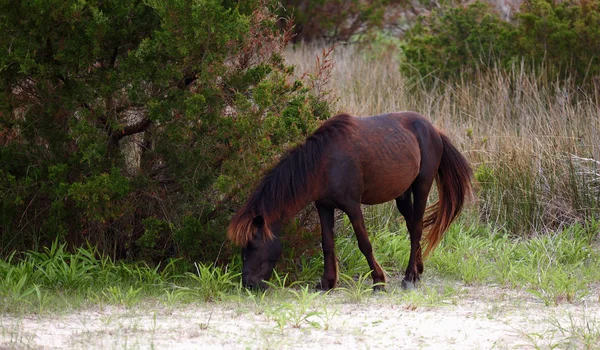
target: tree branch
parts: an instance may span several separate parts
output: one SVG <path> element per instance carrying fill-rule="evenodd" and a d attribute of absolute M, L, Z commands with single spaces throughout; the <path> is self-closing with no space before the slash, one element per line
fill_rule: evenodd
<path fill-rule="evenodd" d="M 135 124 L 127 126 L 121 130 L 114 133 L 111 136 L 112 141 L 116 143 L 117 142 L 124 137 L 132 135 L 146 131 L 151 124 L 151 119 L 144 118 L 139 122 Z"/>
<path fill-rule="evenodd" d="M 116 66 L 115 65 L 119 50 L 119 46 L 115 47 L 111 56 L 109 67 L 112 68 L 116 68 Z"/>

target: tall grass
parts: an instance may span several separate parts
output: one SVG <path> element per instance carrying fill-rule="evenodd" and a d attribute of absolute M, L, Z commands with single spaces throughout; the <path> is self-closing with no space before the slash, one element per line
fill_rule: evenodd
<path fill-rule="evenodd" d="M 572 223 L 600 219 L 600 91 L 592 95 L 583 94 L 571 81 L 549 81 L 545 78 L 527 73 L 524 66 L 516 66 L 510 71 L 487 69 L 472 80 L 448 84 L 442 82 L 432 87 L 401 75 L 398 63 L 399 52 L 393 45 L 387 50 L 375 50 L 376 54 L 350 46 L 337 46 L 332 54 L 333 64 L 329 87 L 335 99 L 334 110 L 364 116 L 412 109 L 429 117 L 437 127 L 446 132 L 469 159 L 475 171 L 478 182 L 479 215 L 484 221 L 506 229 L 511 233 L 519 236 L 556 229 Z M 299 45 L 287 51 L 287 58 L 302 71 L 310 70 L 320 49 L 313 45 Z"/>

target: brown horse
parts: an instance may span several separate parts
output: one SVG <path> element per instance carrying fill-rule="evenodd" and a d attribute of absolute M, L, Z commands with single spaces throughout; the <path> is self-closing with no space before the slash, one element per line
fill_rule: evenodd
<path fill-rule="evenodd" d="M 414 285 L 423 271 L 421 244 L 423 229 L 428 229 L 423 241 L 426 246 L 425 257 L 437 246 L 448 227 L 459 214 L 466 197 L 472 193 L 472 171 L 467 161 L 443 134 L 421 115 L 413 112 L 403 112 L 363 118 L 341 115 L 333 117 L 322 124 L 305 142 L 288 152 L 275 167 L 268 172 L 245 204 L 233 218 L 228 229 L 228 238 L 242 247 L 243 261 L 242 282 L 247 287 L 262 287 L 270 277 L 281 252 L 280 232 L 282 224 L 311 202 L 315 203 L 320 218 L 324 259 L 324 273 L 319 287 L 326 290 L 335 287 L 338 280 L 338 271 L 334 248 L 334 209 L 340 209 L 348 215 L 358 240 L 358 246 L 368 261 L 374 283 L 385 282 L 385 274 L 376 260 L 366 230 L 360 204 L 379 204 L 395 199 L 397 207 L 405 219 L 411 242 L 410 258 L 402 285 L 406 288 Z M 438 186 L 439 200 L 427 209 L 426 202 L 435 178 Z"/>

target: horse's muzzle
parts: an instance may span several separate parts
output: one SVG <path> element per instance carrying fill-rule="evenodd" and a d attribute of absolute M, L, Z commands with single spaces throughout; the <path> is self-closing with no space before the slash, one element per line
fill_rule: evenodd
<path fill-rule="evenodd" d="M 256 290 L 260 291 L 268 289 L 267 288 L 267 286 L 265 282 L 264 281 L 256 282 L 251 282 L 244 280 L 242 280 L 242 285 L 246 288 L 252 290 Z"/>

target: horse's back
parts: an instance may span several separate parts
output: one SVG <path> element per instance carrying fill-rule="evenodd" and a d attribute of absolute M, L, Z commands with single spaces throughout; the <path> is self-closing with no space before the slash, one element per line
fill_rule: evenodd
<path fill-rule="evenodd" d="M 354 196 L 359 195 L 361 203 L 368 204 L 376 204 L 389 201 L 402 195 L 411 185 L 419 173 L 422 159 L 419 138 L 425 137 L 428 132 L 436 130 L 425 118 L 415 112 L 403 112 L 367 117 L 354 117 L 344 116 L 344 118 L 351 118 L 354 123 L 352 134 L 345 138 L 343 142 L 330 156 L 330 162 L 334 162 L 329 169 L 330 179 L 335 183 L 331 186 L 339 192 L 350 193 Z"/>

